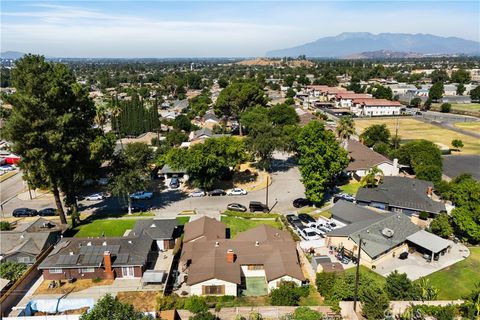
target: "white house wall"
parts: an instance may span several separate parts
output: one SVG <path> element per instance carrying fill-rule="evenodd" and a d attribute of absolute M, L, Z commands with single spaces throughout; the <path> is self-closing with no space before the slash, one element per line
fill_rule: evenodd
<path fill-rule="evenodd" d="M 190 295 L 196 295 L 201 296 L 202 294 L 202 286 L 213 286 L 211 285 L 219 286 L 224 285 L 225 287 L 225 295 L 236 296 L 237 296 L 237 284 L 218 279 L 211 279 L 191 286 L 190 289 Z"/>
<path fill-rule="evenodd" d="M 241 270 L 243 275 L 246 277 L 266 277 L 265 270 L 248 270 L 248 266 L 244 265 L 246 266 L 241 266 Z"/>
<path fill-rule="evenodd" d="M 278 287 L 282 281 L 287 281 L 296 283 L 297 285 L 301 285 L 301 281 L 292 277 L 288 276 L 283 276 L 283 277 L 269 281 L 268 284 L 268 292 L 271 292 L 271 290 L 278 288 Z"/>

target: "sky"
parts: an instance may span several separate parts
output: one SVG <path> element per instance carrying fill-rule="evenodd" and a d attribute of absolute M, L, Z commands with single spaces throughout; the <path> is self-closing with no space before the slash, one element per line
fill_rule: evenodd
<path fill-rule="evenodd" d="M 480 0 L 450 1 L 437 0 L 417 1 L 413 0 L 353 1 L 254 1 L 152 1 L 47 1 L 0 0 L 1 51 L 16 51 L 39 54 L 55 57 L 205 57 L 230 57 L 263 56 L 269 50 L 291 47 L 313 41 L 321 37 L 338 35 L 343 32 L 372 32 L 429 33 L 440 36 L 454 36 L 480 42 Z"/>

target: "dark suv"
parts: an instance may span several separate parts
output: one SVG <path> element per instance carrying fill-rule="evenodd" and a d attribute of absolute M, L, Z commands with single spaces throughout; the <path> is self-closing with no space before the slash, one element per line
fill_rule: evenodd
<path fill-rule="evenodd" d="M 251 201 L 249 205 L 249 211 L 252 212 L 261 211 L 265 213 L 269 212 L 269 210 L 268 206 L 260 202 L 256 201 Z"/>
<path fill-rule="evenodd" d="M 17 208 L 12 212 L 13 217 L 28 217 L 35 216 L 38 214 L 37 210 L 26 208 Z"/>

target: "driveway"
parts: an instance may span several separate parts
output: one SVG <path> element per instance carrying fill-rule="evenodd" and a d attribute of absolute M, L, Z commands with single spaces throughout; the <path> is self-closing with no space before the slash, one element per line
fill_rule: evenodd
<path fill-rule="evenodd" d="M 469 250 L 463 244 L 453 244 L 451 250 L 443 256 L 440 256 L 439 261 L 428 262 L 417 252 L 413 254 L 410 254 L 406 260 L 401 260 L 397 258 L 392 258 L 382 263 L 378 264 L 374 271 L 383 276 L 387 276 L 396 269 L 400 273 L 406 273 L 408 278 L 412 280 L 415 280 L 445 268 L 458 262 L 465 259 L 469 254 Z"/>
<path fill-rule="evenodd" d="M 480 155 L 449 155 L 447 156 L 443 156 L 443 173 L 447 176 L 453 179 L 463 173 L 467 173 L 471 174 L 475 179 L 480 181 Z"/>

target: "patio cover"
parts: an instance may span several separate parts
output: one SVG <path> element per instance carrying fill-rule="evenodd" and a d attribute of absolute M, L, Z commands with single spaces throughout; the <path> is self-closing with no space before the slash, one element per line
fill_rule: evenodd
<path fill-rule="evenodd" d="M 407 240 L 434 253 L 437 253 L 449 247 L 452 243 L 451 241 L 444 239 L 433 234 L 425 231 L 421 230 L 407 237 Z"/>
<path fill-rule="evenodd" d="M 166 274 L 164 271 L 150 270 L 146 270 L 141 279 L 142 283 L 163 283 L 165 279 Z"/>

